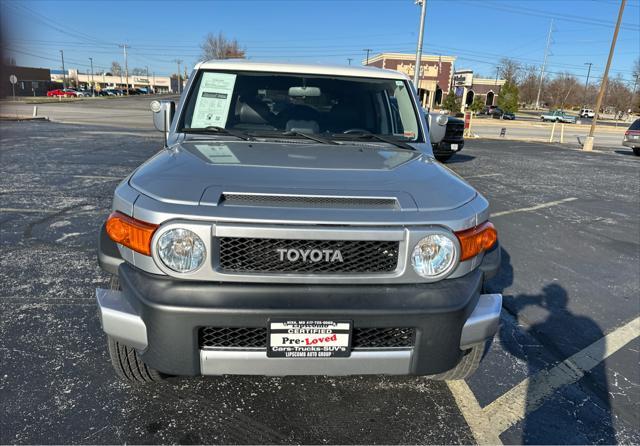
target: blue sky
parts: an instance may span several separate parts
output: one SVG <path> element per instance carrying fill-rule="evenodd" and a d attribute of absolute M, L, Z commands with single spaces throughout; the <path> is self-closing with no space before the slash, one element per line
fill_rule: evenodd
<path fill-rule="evenodd" d="M 129 44 L 129 68 L 145 67 L 159 75 L 177 71 L 174 59 L 182 59 L 190 67 L 198 61 L 200 43 L 208 32 L 220 32 L 239 41 L 251 59 L 341 64 L 360 63 L 364 57 L 364 48 L 371 48 L 373 52 L 415 52 L 420 10 L 413 0 L 255 1 L 238 0 L 205 2 L 171 1 L 138 2 L 102 1 L 20 1 L 2 0 L 0 14 L 4 31 L 4 51 L 14 55 L 19 65 L 59 68 L 60 49 L 64 50 L 66 67 L 87 70 L 91 56 L 97 71 L 108 68 L 113 60 L 123 63 L 121 44 Z M 620 0 L 428 0 L 424 53 L 457 56 L 456 69 L 469 68 L 488 76 L 494 75 L 496 62 L 502 57 L 512 57 L 525 64 L 541 64 L 551 18 L 554 22 L 549 69 L 551 73 L 568 71 L 585 78 L 587 69 L 584 62 L 592 62 L 592 80 L 603 73 Z M 620 74 L 631 83 L 633 63 L 640 53 L 640 0 L 628 0 L 612 66 L 612 76 Z"/>

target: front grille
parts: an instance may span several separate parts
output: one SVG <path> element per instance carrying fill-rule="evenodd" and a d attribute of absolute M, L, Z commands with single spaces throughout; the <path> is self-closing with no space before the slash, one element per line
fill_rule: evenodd
<path fill-rule="evenodd" d="M 398 203 L 395 198 L 385 198 L 318 196 L 278 195 L 266 195 L 252 194 L 224 193 L 222 199 L 222 204 L 229 206 L 247 206 L 289 208 L 360 209 L 398 209 Z"/>
<path fill-rule="evenodd" d="M 415 334 L 414 328 L 358 328 L 354 330 L 352 342 L 352 348 L 387 348 L 410 347 L 414 346 Z"/>
<path fill-rule="evenodd" d="M 447 141 L 451 140 L 455 141 L 459 140 L 463 140 L 464 130 L 464 123 L 447 123 L 445 133 L 443 140 Z"/>
<path fill-rule="evenodd" d="M 263 327 L 253 328 L 243 327 L 239 328 L 202 327 L 199 331 L 199 348 L 226 348 L 249 349 L 266 349 L 267 341 L 267 329 Z M 409 348 L 414 346 L 415 340 L 415 329 L 411 328 L 353 328 L 352 349 L 374 349 Z"/>
<path fill-rule="evenodd" d="M 218 239 L 219 267 L 222 273 L 295 273 L 318 274 L 343 274 L 388 273 L 396 270 L 398 260 L 399 242 L 395 241 L 357 240 L 338 241 L 334 240 L 300 240 L 249 238 L 222 237 Z M 334 253 L 339 250 L 342 261 Z M 304 251 L 308 251 L 305 258 Z"/>

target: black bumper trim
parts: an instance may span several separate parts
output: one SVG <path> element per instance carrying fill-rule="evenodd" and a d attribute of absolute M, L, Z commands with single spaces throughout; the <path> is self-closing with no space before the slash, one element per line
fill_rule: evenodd
<path fill-rule="evenodd" d="M 429 284 L 399 285 L 326 285 L 230 284 L 179 281 L 149 274 L 124 263 L 118 269 L 124 296 L 143 319 L 147 328 L 148 346 L 141 354 L 144 361 L 150 366 L 162 372 L 177 375 L 200 375 L 200 357 L 198 345 L 198 332 L 200 327 L 208 326 L 229 327 L 266 327 L 268 319 L 274 317 L 344 319 L 354 320 L 354 327 L 411 327 L 416 329 L 416 340 L 411 357 L 410 374 L 421 375 L 441 373 L 454 367 L 459 361 L 463 352 L 459 349 L 462 327 L 478 301 L 484 274 L 479 268 L 463 277 Z"/>

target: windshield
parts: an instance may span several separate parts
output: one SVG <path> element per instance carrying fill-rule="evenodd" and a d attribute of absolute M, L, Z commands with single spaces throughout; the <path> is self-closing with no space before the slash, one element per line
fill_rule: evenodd
<path fill-rule="evenodd" d="M 249 132 L 253 134 L 286 133 L 324 134 L 339 138 L 370 133 L 410 142 L 421 141 L 418 117 L 412 101 L 408 84 L 401 80 L 313 75 L 294 75 L 280 73 L 201 71 L 188 96 L 180 128 L 185 129 L 202 129 L 212 127 Z"/>

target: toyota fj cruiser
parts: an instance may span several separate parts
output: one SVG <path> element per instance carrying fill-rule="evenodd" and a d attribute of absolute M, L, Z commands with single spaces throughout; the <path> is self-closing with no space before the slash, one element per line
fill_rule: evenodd
<path fill-rule="evenodd" d="M 456 174 L 434 160 L 425 120 L 409 78 L 398 72 L 372 68 L 272 64 L 241 61 L 210 61 L 196 65 L 177 108 L 169 101 L 151 102 L 155 126 L 165 132 L 165 148 L 132 172 L 114 191 L 113 210 L 100 231 L 98 260 L 101 267 L 113 275 L 110 288 L 96 291 L 102 327 L 108 337 L 108 350 L 117 375 L 131 382 L 159 381 L 167 376 L 247 374 L 280 375 L 410 374 L 442 379 L 461 379 L 474 372 L 497 329 L 501 305 L 500 294 L 483 294 L 484 284 L 497 270 L 501 259 L 496 230 L 489 220 L 488 201 Z"/>

